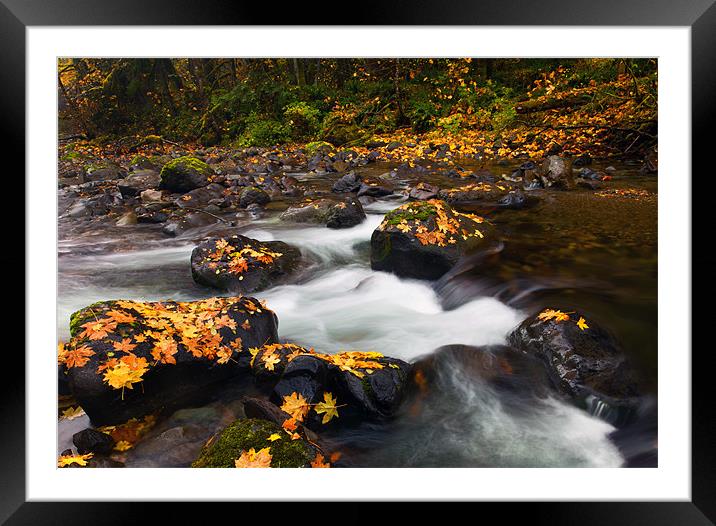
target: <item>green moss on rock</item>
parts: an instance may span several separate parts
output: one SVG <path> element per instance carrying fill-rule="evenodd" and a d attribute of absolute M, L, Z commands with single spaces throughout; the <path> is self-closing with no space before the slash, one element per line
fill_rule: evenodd
<path fill-rule="evenodd" d="M 72 313 L 70 316 L 70 336 L 73 337 L 79 332 L 83 324 L 95 318 L 96 314 L 92 309 L 103 310 L 98 308 L 100 307 L 110 306 L 116 302 L 113 300 L 109 301 L 99 301 L 92 304 Z"/>
<path fill-rule="evenodd" d="M 427 203 L 416 203 L 411 205 L 408 207 L 401 207 L 386 214 L 385 219 L 390 225 L 396 225 L 400 223 L 404 220 L 409 221 L 416 220 L 425 221 L 431 217 L 436 215 L 437 212 L 435 207 Z"/>
<path fill-rule="evenodd" d="M 182 171 L 186 172 L 192 170 L 198 173 L 208 176 L 213 174 L 213 170 L 205 163 L 199 159 L 191 156 L 184 156 L 172 160 L 166 163 L 161 170 L 160 176 L 164 178 L 168 173 L 173 172 Z"/>
<path fill-rule="evenodd" d="M 316 453 L 304 439 L 293 440 L 275 423 L 258 419 L 241 419 L 236 421 L 223 430 L 220 435 L 209 444 L 203 448 L 198 458 L 192 463 L 192 467 L 204 467 L 231 468 L 235 467 L 235 460 L 239 458 L 242 452 L 253 448 L 257 451 L 269 446 L 272 457 L 271 467 L 277 468 L 282 467 L 295 468 L 309 466 Z M 274 433 L 279 434 L 281 438 L 272 442 L 267 439 Z"/>

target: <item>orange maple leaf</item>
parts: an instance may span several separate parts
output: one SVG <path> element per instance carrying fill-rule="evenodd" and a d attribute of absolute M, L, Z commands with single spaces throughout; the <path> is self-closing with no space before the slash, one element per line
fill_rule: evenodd
<path fill-rule="evenodd" d="M 235 460 L 235 468 L 270 468 L 271 464 L 272 456 L 270 452 L 270 447 L 262 448 L 257 452 L 253 447 L 247 451 L 242 451 L 240 458 Z"/>
<path fill-rule="evenodd" d="M 310 406 L 303 396 L 298 393 L 294 392 L 289 395 L 283 397 L 283 403 L 280 408 L 298 421 L 303 421 L 303 419 L 308 413 L 310 409 Z"/>
<path fill-rule="evenodd" d="M 330 463 L 324 462 L 324 456 L 321 454 L 319 452 L 311 463 L 311 467 L 314 468 L 331 468 Z"/>
<path fill-rule="evenodd" d="M 64 366 L 68 369 L 75 367 L 82 367 L 87 364 L 91 356 L 95 355 L 94 351 L 85 345 L 82 346 L 66 350 L 64 361 Z"/>

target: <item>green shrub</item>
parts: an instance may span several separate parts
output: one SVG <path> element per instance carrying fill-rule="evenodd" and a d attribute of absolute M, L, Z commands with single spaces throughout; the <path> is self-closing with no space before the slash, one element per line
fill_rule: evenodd
<path fill-rule="evenodd" d="M 246 127 L 237 142 L 237 147 L 260 146 L 273 146 L 285 143 L 289 141 L 291 137 L 289 127 L 281 122 L 268 118 L 263 118 L 252 113 L 246 120 Z"/>
<path fill-rule="evenodd" d="M 416 100 L 410 104 L 407 110 L 407 116 L 414 131 L 418 133 L 423 133 L 434 127 L 436 121 L 440 114 L 438 107 L 432 102 L 428 100 Z"/>
<path fill-rule="evenodd" d="M 319 127 L 319 119 L 320 111 L 305 102 L 295 102 L 286 106 L 283 113 L 286 124 L 289 127 L 292 138 L 299 140 L 309 138 L 315 134 Z"/>

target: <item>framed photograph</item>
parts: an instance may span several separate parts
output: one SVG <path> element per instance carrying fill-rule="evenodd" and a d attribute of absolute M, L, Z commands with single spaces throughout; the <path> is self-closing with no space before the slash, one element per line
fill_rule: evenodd
<path fill-rule="evenodd" d="M 0 518 L 10 524 L 71 523 L 76 514 L 105 523 L 126 523 L 138 512 L 123 501 L 350 501 L 356 520 L 370 518 L 369 501 L 505 502 L 505 516 L 552 524 L 714 524 L 714 420 L 706 388 L 711 354 L 693 343 L 692 327 L 708 326 L 705 309 L 691 309 L 693 227 L 710 223 L 693 219 L 691 172 L 704 171 L 716 76 L 712 67 L 716 7 L 706 0 L 672 11 L 665 1 L 599 7 L 582 1 L 567 3 L 411 6 L 409 12 L 365 5 L 351 26 L 319 25 L 305 13 L 256 26 L 266 13 L 257 6 L 126 1 L 111 7 L 70 0 L 42 2 L 1 1 L 3 114 L 14 158 L 24 159 L 26 209 L 26 361 L 11 360 L 2 410 L 4 461 Z"/>

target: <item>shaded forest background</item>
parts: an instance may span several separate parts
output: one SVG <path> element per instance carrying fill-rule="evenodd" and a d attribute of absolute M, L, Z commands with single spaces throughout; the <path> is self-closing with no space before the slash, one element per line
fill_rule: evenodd
<path fill-rule="evenodd" d="M 58 61 L 60 136 L 100 143 L 117 142 L 132 146 L 152 141 L 240 148 L 326 141 L 337 147 L 369 146 L 374 141 L 418 141 L 422 139 L 448 141 L 467 154 L 479 152 L 496 157 L 535 157 L 564 149 L 604 156 L 638 155 L 655 146 L 657 137 L 657 61 L 653 59 L 379 59 L 285 58 L 269 59 L 211 58 L 103 59 L 67 58 Z"/>

